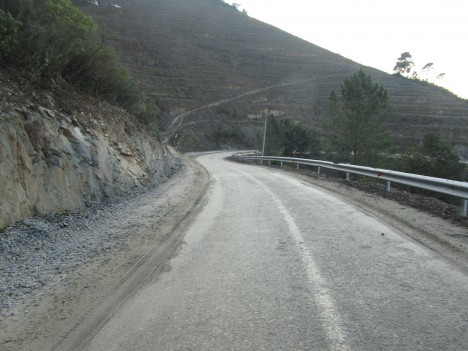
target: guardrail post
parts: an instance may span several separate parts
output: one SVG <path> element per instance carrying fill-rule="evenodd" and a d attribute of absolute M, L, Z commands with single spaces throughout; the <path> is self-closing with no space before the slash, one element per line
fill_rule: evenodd
<path fill-rule="evenodd" d="M 280 166 L 282 169 L 283 165 L 283 161 L 280 162 Z"/>
<path fill-rule="evenodd" d="M 460 214 L 463 217 L 467 217 L 468 215 L 468 199 L 462 199 L 462 202 Z"/>
<path fill-rule="evenodd" d="M 436 192 L 456 197 L 461 200 L 460 215 L 466 218 L 468 217 L 468 187 L 467 183 L 453 180 L 436 178 L 408 173 L 392 171 L 388 171 L 388 176 L 382 177 L 384 170 L 378 170 L 368 167 L 345 164 L 337 164 L 317 160 L 305 161 L 295 158 L 280 158 L 272 157 L 273 161 L 263 157 L 252 157 L 250 152 L 243 155 L 233 155 L 235 159 L 252 164 L 264 164 L 264 161 L 268 161 L 268 166 L 275 162 L 283 167 L 285 162 L 291 164 L 292 169 L 296 163 L 297 169 L 301 169 L 300 164 L 317 167 L 317 174 L 320 174 L 322 167 L 346 173 L 346 181 L 351 181 L 353 174 L 357 174 L 357 180 L 361 176 L 365 176 L 380 179 L 386 181 L 385 187 L 387 192 L 391 191 L 392 183 L 403 184 Z"/>

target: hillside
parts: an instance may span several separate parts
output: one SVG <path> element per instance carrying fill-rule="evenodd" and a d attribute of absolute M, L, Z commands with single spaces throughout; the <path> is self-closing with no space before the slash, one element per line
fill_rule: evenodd
<path fill-rule="evenodd" d="M 354 62 L 252 18 L 217 0 L 118 0 L 108 1 L 100 0 L 100 6 L 88 5 L 81 8 L 101 24 L 107 43 L 115 47 L 120 54 L 124 63 L 144 88 L 150 100 L 159 107 L 160 127 L 169 141 L 183 150 L 204 149 L 224 147 L 258 147 L 264 114 L 274 114 L 302 121 L 308 125 L 320 128 L 322 120 L 326 118 L 327 102 L 331 90 L 338 89 L 344 78 L 362 68 L 388 90 L 393 113 L 387 125 L 398 143 L 405 144 L 416 142 L 425 132 L 436 131 L 445 140 L 456 147 L 460 154 L 468 159 L 468 103 L 443 89 L 390 75 Z M 121 8 L 105 6 L 111 3 L 120 4 Z"/>

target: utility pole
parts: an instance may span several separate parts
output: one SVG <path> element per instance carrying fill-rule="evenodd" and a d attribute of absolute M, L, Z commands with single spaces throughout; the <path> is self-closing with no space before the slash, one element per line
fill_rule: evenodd
<path fill-rule="evenodd" d="M 268 116 L 267 114 L 265 118 L 264 131 L 263 139 L 262 154 L 260 155 L 264 156 L 265 146 L 266 134 L 267 126 Z"/>

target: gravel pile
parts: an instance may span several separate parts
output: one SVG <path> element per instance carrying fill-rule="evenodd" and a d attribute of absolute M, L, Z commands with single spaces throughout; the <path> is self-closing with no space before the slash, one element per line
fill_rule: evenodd
<path fill-rule="evenodd" d="M 138 223 L 126 223 L 125 231 L 116 229 L 106 224 L 120 219 L 123 213 L 127 212 L 139 195 L 146 194 L 150 196 L 165 179 L 159 178 L 154 180 L 144 188 L 127 189 L 126 195 L 122 196 L 112 204 L 96 204 L 81 212 L 75 213 L 64 212 L 46 215 L 41 215 L 15 223 L 0 232 L 0 317 L 15 315 L 17 306 L 25 303 L 32 297 L 38 296 L 45 292 L 41 288 L 58 279 L 64 279 L 69 271 L 78 266 L 84 265 L 98 255 L 125 246 L 127 233 Z M 180 167 L 173 167 L 174 172 Z"/>

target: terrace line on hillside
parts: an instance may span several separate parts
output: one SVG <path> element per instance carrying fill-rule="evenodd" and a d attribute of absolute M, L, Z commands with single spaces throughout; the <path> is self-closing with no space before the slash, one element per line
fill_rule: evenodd
<path fill-rule="evenodd" d="M 332 90 L 338 91 L 344 79 L 361 69 L 371 76 L 373 82 L 383 85 L 389 95 L 392 113 L 385 125 L 396 144 L 403 146 L 417 145 L 425 134 L 436 131 L 442 140 L 456 149 L 462 158 L 468 159 L 468 103 L 450 93 L 429 84 L 391 75 L 359 64 L 241 13 L 219 1 L 197 0 L 133 0 L 125 2 L 121 9 L 104 6 L 85 6 L 80 8 L 100 23 L 110 45 L 120 54 L 122 63 L 129 69 L 135 79 L 143 86 L 149 100 L 158 107 L 160 129 L 171 135 L 178 131 L 174 146 L 182 151 L 209 150 L 224 148 L 244 149 L 257 147 L 263 126 L 262 119 L 247 117 L 271 110 L 281 111 L 284 116 L 320 130 L 327 117 L 328 98 Z M 219 101 L 225 101 L 262 88 L 305 79 L 312 79 L 300 85 L 282 86 L 254 95 L 249 95 L 219 106 L 215 104 L 205 109 L 199 109 Z M 176 118 L 190 110 L 190 118 Z M 329 76 L 327 79 L 317 80 L 311 78 Z M 105 0 L 105 4 L 119 1 Z"/>

